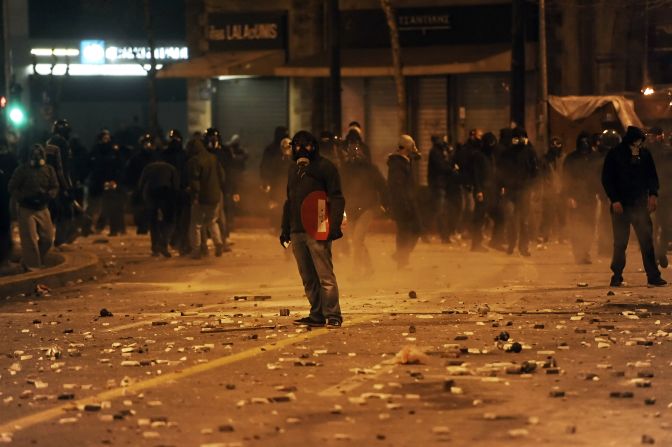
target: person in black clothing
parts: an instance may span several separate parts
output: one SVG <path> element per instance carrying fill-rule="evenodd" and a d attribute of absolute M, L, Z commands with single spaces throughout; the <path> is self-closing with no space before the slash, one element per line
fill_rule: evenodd
<path fill-rule="evenodd" d="M 260 168 L 260 174 L 262 182 L 262 189 L 267 195 L 268 200 L 269 222 L 271 228 L 276 232 L 282 216 L 282 205 L 286 197 L 286 187 L 287 173 L 289 169 L 294 163 L 292 159 L 291 138 L 283 138 L 275 150 L 280 154 L 280 158 L 272 158 L 264 153 L 265 157 L 262 161 Z"/>
<path fill-rule="evenodd" d="M 52 126 L 52 135 L 47 141 L 45 147 L 47 164 L 53 167 L 56 173 L 59 184 L 58 196 L 50 201 L 49 208 L 56 230 L 54 245 L 58 247 L 66 243 L 71 243 L 80 235 L 76 220 L 77 206 L 74 199 L 74 190 L 71 177 L 72 163 L 72 152 L 69 142 L 71 127 L 66 119 L 58 119 Z"/>
<path fill-rule="evenodd" d="M 456 175 L 450 148 L 446 141 L 437 135 L 431 137 L 432 145 L 428 158 L 428 175 L 427 179 L 431 196 L 434 202 L 434 214 L 438 232 L 443 243 L 450 243 L 451 232 L 456 228 L 451 227 L 451 220 L 455 210 L 451 213 L 448 197 L 449 183 L 454 183 Z"/>
<path fill-rule="evenodd" d="M 343 320 L 340 309 L 338 285 L 334 274 L 331 249 L 333 241 L 342 237 L 341 225 L 345 208 L 345 200 L 341 190 L 340 177 L 336 166 L 325 158 L 320 156 L 318 143 L 315 137 L 307 131 L 300 131 L 292 138 L 292 152 L 296 165 L 288 168 L 287 197 L 283 208 L 282 229 L 279 241 L 284 248 L 291 242 L 306 294 L 311 306 L 309 316 L 295 321 L 296 324 L 310 326 L 322 326 L 326 324 L 326 328 L 340 328 Z M 314 191 L 323 191 L 327 196 L 329 224 L 329 232 L 326 240 L 316 240 L 306 233 L 301 216 L 304 200 Z"/>
<path fill-rule="evenodd" d="M 531 196 L 531 186 L 537 174 L 538 167 L 536 154 L 528 139 L 526 131 L 520 127 L 512 130 L 511 145 L 502 152 L 498 165 L 498 185 L 507 210 L 506 222 L 508 237 L 508 243 L 507 254 L 513 254 L 517 243 L 520 254 L 524 256 L 530 256 L 529 247 L 529 220 Z"/>
<path fill-rule="evenodd" d="M 598 221 L 597 252 L 600 257 L 611 257 L 613 246 L 613 237 L 611 217 L 611 204 L 603 188 L 600 188 L 598 194 L 600 204 Z M 602 132 L 598 141 L 597 152 L 599 156 L 597 160 L 593 174 L 596 178 L 600 178 L 605 158 L 608 152 L 615 147 L 621 142 L 621 135 L 616 131 L 612 129 L 607 129 Z"/>
<path fill-rule="evenodd" d="M 167 258 L 171 257 L 168 246 L 175 224 L 177 195 L 180 185 L 179 173 L 171 164 L 161 160 L 157 160 L 150 163 L 144 168 L 139 181 L 139 189 L 145 203 L 149 209 L 151 246 L 152 256 L 162 255 Z"/>
<path fill-rule="evenodd" d="M 365 155 L 367 160 L 371 162 L 372 161 L 370 149 L 363 139 L 363 133 L 361 125 L 356 121 L 351 121 L 348 126 L 348 130 L 343 140 L 343 145 L 347 146 L 354 145 L 358 146 Z"/>
<path fill-rule="evenodd" d="M 0 267 L 8 261 L 12 250 L 11 223 L 10 201 L 11 197 L 8 186 L 9 181 L 18 166 L 18 161 L 15 155 L 10 149 L 7 141 L 3 137 L 0 141 Z"/>
<path fill-rule="evenodd" d="M 486 252 L 488 250 L 482 245 L 483 235 L 483 228 L 486 222 L 487 215 L 495 222 L 501 219 L 498 206 L 496 180 L 496 156 L 495 152 L 497 143 L 497 139 L 493 133 L 489 132 L 483 135 L 481 149 L 473 153 L 471 162 L 474 208 L 471 231 L 472 237 L 472 242 L 471 251 Z"/>
<path fill-rule="evenodd" d="M 142 172 L 147 165 L 158 158 L 153 136 L 149 133 L 145 133 L 138 141 L 135 153 L 128 162 L 125 169 L 124 184 L 131 194 L 131 206 L 136 226 L 136 233 L 139 235 L 147 234 L 149 230 L 149 212 L 148 208 L 142 199 L 142 195 L 139 189 L 139 181 Z"/>
<path fill-rule="evenodd" d="M 224 248 L 226 252 L 230 251 L 230 247 L 227 240 L 230 237 L 234 188 L 232 174 L 233 158 L 233 154 L 227 146 L 222 145 L 221 135 L 218 129 L 214 128 L 208 128 L 203 136 L 205 148 L 211 153 L 214 154 L 225 174 L 225 186 L 222 192 L 222 197 L 216 211 L 216 222 L 220 230 L 221 237 L 224 243 Z"/>
<path fill-rule="evenodd" d="M 614 240 L 611 268 L 613 272 L 610 285 L 618 288 L 623 282 L 623 273 L 626 263 L 626 253 L 631 227 L 633 227 L 638 239 L 648 283 L 652 286 L 662 286 L 668 283 L 662 278 L 656 262 L 653 241 L 653 231 L 650 213 L 656 212 L 659 183 L 655 164 L 650 152 L 643 146 L 646 136 L 642 130 L 633 126 L 629 126 L 621 143 L 609 152 L 605 159 L 602 174 L 602 184 L 611 203 Z"/>
<path fill-rule="evenodd" d="M 366 235 L 376 212 L 387 206 L 387 188 L 385 180 L 380 171 L 374 164 L 367 160 L 366 155 L 358 145 L 348 146 L 348 150 L 343 156 L 343 162 L 341 169 L 343 176 L 343 189 L 347 204 L 346 208 L 348 224 L 348 230 L 347 235 L 353 246 L 354 262 L 353 266 L 357 276 L 364 278 L 371 276 L 374 271 L 370 255 L 365 243 Z"/>
<path fill-rule="evenodd" d="M 287 128 L 283 126 L 279 126 L 275 128 L 273 141 L 268 144 L 264 150 L 260 166 L 260 176 L 263 188 L 274 183 L 274 179 L 278 176 L 278 172 L 282 172 L 283 179 L 287 171 L 282 168 L 284 155 L 281 150 L 281 143 L 285 138 L 289 139 L 289 134 Z"/>
<path fill-rule="evenodd" d="M 101 232 L 109 222 L 111 236 L 126 233 L 124 214 L 126 196 L 122 184 L 124 170 L 127 160 L 127 151 L 118 145 L 113 143 L 109 131 L 103 129 L 98 138 L 98 142 L 92 150 L 91 165 L 91 174 L 89 178 L 89 204 L 87 211 L 91 219 L 97 218 L 95 226 L 96 232 Z"/>
<path fill-rule="evenodd" d="M 546 243 L 550 240 L 551 232 L 554 230 L 558 239 L 561 244 L 565 240 L 566 209 L 564 197 L 562 194 L 563 190 L 562 177 L 565 156 L 563 152 L 564 145 L 562 140 L 556 136 L 551 138 L 550 146 L 548 150 L 541 160 L 540 167 L 540 172 L 542 191 L 542 214 L 539 232 L 542 241 Z"/>
<path fill-rule="evenodd" d="M 170 245 L 179 251 L 180 255 L 185 255 L 190 252 L 189 237 L 189 227 L 190 207 L 191 203 L 187 189 L 188 185 L 188 181 L 186 169 L 187 161 L 187 154 L 184 148 L 182 136 L 180 132 L 176 129 L 171 129 L 168 133 L 167 137 L 168 143 L 166 147 L 160 154 L 161 159 L 174 167 L 178 173 L 180 181 L 179 190 L 176 195 L 175 206 L 175 227 L 170 239 Z"/>
<path fill-rule="evenodd" d="M 320 155 L 328 159 L 338 167 L 341 161 L 340 157 L 342 156 L 341 152 L 340 147 L 343 143 L 331 132 L 326 130 L 321 132 L 320 137 L 319 146 L 320 144 Z"/>
<path fill-rule="evenodd" d="M 417 186 L 413 173 L 412 158 L 419 152 L 412 137 L 408 135 L 401 135 L 398 144 L 398 150 L 389 156 L 387 161 L 388 167 L 388 192 L 390 200 L 390 211 L 393 219 L 396 223 L 397 228 L 396 241 L 396 251 L 393 257 L 397 263 L 397 268 L 402 268 L 408 265 L 410 255 L 416 244 L 421 231 L 421 226 L 417 200 Z"/>
<path fill-rule="evenodd" d="M 576 142 L 576 149 L 565 158 L 564 165 L 563 192 L 562 196 L 566 198 L 566 205 L 559 202 L 558 206 L 568 206 L 571 225 L 570 235 L 573 253 L 575 260 L 578 264 L 591 264 L 590 252 L 594 236 L 596 221 L 597 197 L 600 187 L 594 174 L 594 166 L 600 155 L 592 149 L 589 133 L 581 132 L 578 136 Z"/>
<path fill-rule="evenodd" d="M 231 178 L 231 193 L 226 204 L 227 227 L 229 232 L 233 231 L 235 223 L 236 207 L 240 206 L 241 198 L 241 193 L 243 190 L 243 178 L 246 167 L 246 163 L 249 157 L 248 151 L 242 147 L 239 135 L 233 135 L 229 142 L 223 148 L 230 153 L 227 156 L 229 164 L 228 168 L 225 166 L 226 175 Z"/>

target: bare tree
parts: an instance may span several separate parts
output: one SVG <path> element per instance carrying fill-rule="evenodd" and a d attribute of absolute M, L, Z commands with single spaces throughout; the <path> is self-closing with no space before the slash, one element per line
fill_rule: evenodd
<path fill-rule="evenodd" d="M 149 122 L 149 130 L 154 136 L 158 135 L 159 130 L 158 119 L 157 88 L 156 89 L 157 77 L 157 73 L 155 51 L 156 47 L 152 15 L 151 0 L 144 0 L 144 15 L 145 27 L 150 55 L 150 67 L 147 73 L 149 104 L 148 116 Z"/>
<path fill-rule="evenodd" d="M 397 113 L 400 133 L 406 133 L 408 124 L 407 113 L 407 107 L 405 81 L 402 70 L 401 55 L 401 50 L 399 40 L 399 34 L 395 11 L 390 0 L 380 0 L 381 6 L 385 13 L 387 20 L 389 30 L 393 64 L 393 68 L 397 99 Z"/>

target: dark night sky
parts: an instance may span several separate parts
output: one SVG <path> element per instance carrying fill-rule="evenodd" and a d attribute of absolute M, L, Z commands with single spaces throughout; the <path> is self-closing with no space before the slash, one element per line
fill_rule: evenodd
<path fill-rule="evenodd" d="M 29 0 L 29 17 L 30 37 L 36 39 L 69 39 L 94 38 L 128 40 L 146 40 L 144 24 L 143 0 Z M 160 40 L 184 41 L 186 37 L 184 11 L 184 0 L 153 0 L 152 5 L 156 38 Z"/>

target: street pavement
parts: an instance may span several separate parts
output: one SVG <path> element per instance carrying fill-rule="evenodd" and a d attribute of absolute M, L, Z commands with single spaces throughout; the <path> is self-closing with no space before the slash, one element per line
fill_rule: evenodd
<path fill-rule="evenodd" d="M 274 237 L 260 230 L 234 233 L 233 252 L 196 261 L 181 257 L 150 258 L 148 237 L 128 236 L 106 239 L 99 235 L 78 241 L 75 249 L 97 254 L 105 272 L 71 281 L 67 286 L 23 295 L 1 296 L 0 444 L 51 446 L 291 446 L 336 445 L 367 446 L 607 446 L 672 445 L 672 301 L 669 288 L 647 289 L 635 243 L 625 275 L 626 287 L 610 290 L 608 259 L 598 259 L 588 267 L 574 265 L 568 245 L 551 244 L 533 249 L 531 259 L 497 252 L 471 254 L 464 244 L 419 243 L 408 269 L 397 271 L 391 257 L 395 238 L 389 234 L 372 234 L 368 242 L 377 273 L 364 279 L 340 241 L 335 243 L 335 264 L 344 315 L 344 327 L 335 330 L 298 328 L 291 321 L 307 314 L 307 305 L 293 259 Z"/>

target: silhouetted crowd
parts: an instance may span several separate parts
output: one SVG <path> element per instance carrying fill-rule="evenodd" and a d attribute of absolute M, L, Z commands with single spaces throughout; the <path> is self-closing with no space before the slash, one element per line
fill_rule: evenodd
<path fill-rule="evenodd" d="M 524 129 L 514 126 L 500 130 L 499 136 L 473 128 L 464 143 L 452 145 L 445 136 L 434 135 L 427 157 L 427 183 L 420 181 L 421 152 L 410 135 L 400 135 L 396 148 L 389 148 L 386 179 L 373 161 L 360 123 L 352 121 L 342 138 L 329 132 L 301 137 L 315 158 L 328 160 L 335 168 L 339 187 L 335 197 L 344 197 L 345 243 L 339 245 L 339 253 L 352 253 L 357 272 L 363 277 L 373 274 L 373 261 L 364 241 L 376 218 L 388 216 L 396 223 L 396 250 L 392 256 L 400 269 L 408 265 L 412 251 L 419 240 L 430 242 L 434 234 L 445 244 L 468 240 L 473 252 L 494 250 L 531 256 L 530 247 L 569 241 L 577 264 L 591 264 L 594 241 L 599 255 L 612 256 L 613 285 L 621 284 L 630 227 L 634 229 L 641 248 L 649 284 L 663 283 L 657 266 L 667 267 L 667 249 L 671 239 L 672 187 L 657 180 L 672 173 L 672 151 L 660 128 L 644 131 L 630 126 L 622 137 L 615 129 L 596 134 L 581 132 L 569 151 L 560 137 L 553 137 L 546 152 L 535 151 Z M 187 142 L 175 128 L 163 138 L 142 131 L 134 136 L 115 136 L 103 129 L 90 151 L 72 137 L 68 120 L 57 120 L 47 141 L 33 145 L 25 162 L 20 165 L 6 143 L 0 145 L 1 259 L 7 259 L 11 246 L 10 232 L 12 216 L 18 223 L 24 269 L 42 268 L 48 248 L 73 242 L 78 237 L 109 230 L 109 237 L 126 233 L 126 216 L 131 214 L 138 234 L 150 234 L 152 255 L 170 257 L 172 251 L 195 258 L 207 256 L 209 239 L 217 257 L 232 249 L 229 242 L 249 157 L 237 134 L 225 143 L 215 127 L 192 135 Z M 303 228 L 297 203 L 288 217 L 293 175 L 310 176 L 313 168 L 297 168 L 300 149 L 285 127 L 276 127 L 273 139 L 264 150 L 258 172 L 270 228 L 283 228 L 284 247 L 292 240 L 282 216 Z M 650 216 L 655 210 L 655 226 Z"/>

